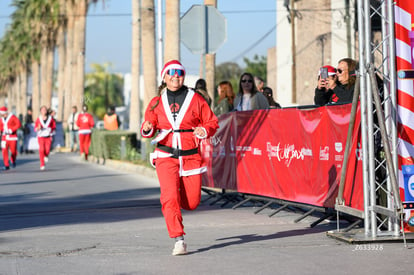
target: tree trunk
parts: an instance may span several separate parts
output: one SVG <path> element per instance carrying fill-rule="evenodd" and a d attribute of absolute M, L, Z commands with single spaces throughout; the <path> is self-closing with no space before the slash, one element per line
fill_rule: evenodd
<path fill-rule="evenodd" d="M 31 69 L 32 73 L 32 113 L 34 120 L 39 116 L 40 102 L 40 93 L 39 72 L 39 63 L 37 60 L 33 60 L 32 63 Z"/>
<path fill-rule="evenodd" d="M 76 14 L 77 16 L 75 26 L 74 52 L 76 61 L 75 77 L 73 90 L 72 105 L 76 105 L 80 111 L 82 106 L 84 102 L 83 103 L 84 89 L 85 60 L 85 43 L 86 23 L 86 19 L 88 0 L 78 0 L 76 3 Z"/>
<path fill-rule="evenodd" d="M 155 25 L 154 4 L 154 0 L 142 0 L 141 16 L 142 20 L 142 53 L 143 59 L 144 79 L 145 89 L 144 102 L 144 106 L 147 106 L 152 98 L 157 95 L 156 78 L 156 68 L 155 45 Z"/>
<path fill-rule="evenodd" d="M 214 54 L 206 54 L 205 57 L 205 61 L 206 71 L 205 69 L 206 76 L 205 76 L 207 92 L 212 100 L 212 103 L 210 107 L 214 108 L 215 102 L 215 61 L 216 55 Z M 204 1 L 205 5 L 210 5 L 216 7 L 217 7 L 217 0 L 206 0 Z"/>
<path fill-rule="evenodd" d="M 180 27 L 179 29 L 180 23 L 180 0 L 168 0 L 170 1 L 165 1 L 166 3 L 165 28 L 165 32 L 164 37 L 165 37 L 164 50 L 164 63 L 170 60 L 174 59 L 179 60 L 180 58 Z"/>
<path fill-rule="evenodd" d="M 54 46 L 49 46 L 47 49 L 47 70 L 46 89 L 43 93 L 45 100 L 46 106 L 51 108 L 52 106 L 52 102 L 54 81 Z"/>
<path fill-rule="evenodd" d="M 60 26 L 58 30 L 57 40 L 58 56 L 58 74 L 57 78 L 58 98 L 57 119 L 58 121 L 62 121 L 64 116 L 64 102 L 65 88 L 64 84 L 65 74 L 65 69 L 66 49 L 64 33 L 64 26 Z"/>
<path fill-rule="evenodd" d="M 25 115 L 27 112 L 27 105 L 28 107 L 27 98 L 27 70 L 26 66 L 22 66 L 21 72 L 20 75 L 20 109 L 22 114 Z"/>
<path fill-rule="evenodd" d="M 66 127 L 66 122 L 71 112 L 71 108 L 73 104 L 72 101 L 72 91 L 74 66 L 73 62 L 74 58 L 73 56 L 74 50 L 74 25 L 75 21 L 74 8 L 72 2 L 67 0 L 66 5 L 66 9 L 68 16 L 67 26 L 66 31 L 66 52 L 64 73 L 65 75 L 64 79 L 64 83 L 63 114 L 63 121 Z"/>
<path fill-rule="evenodd" d="M 13 93 L 15 105 L 16 111 L 15 109 L 15 113 L 18 117 L 19 114 L 21 114 L 21 77 L 19 72 L 18 74 L 17 72 L 16 77 L 14 84 L 14 89 Z"/>
<path fill-rule="evenodd" d="M 40 91 L 39 95 L 40 99 L 40 106 L 47 106 L 48 108 L 47 101 L 46 89 L 47 84 L 48 68 L 47 69 L 48 64 L 47 60 L 48 58 L 47 51 L 47 47 L 48 46 L 44 45 L 41 50 L 40 65 L 41 68 L 40 73 Z"/>
<path fill-rule="evenodd" d="M 132 49 L 131 72 L 131 86 L 130 105 L 130 109 L 129 130 L 139 133 L 138 132 L 140 129 L 141 118 L 140 97 L 140 48 L 141 42 L 140 38 L 141 36 L 140 29 L 141 25 L 140 18 L 140 0 L 132 0 Z"/>

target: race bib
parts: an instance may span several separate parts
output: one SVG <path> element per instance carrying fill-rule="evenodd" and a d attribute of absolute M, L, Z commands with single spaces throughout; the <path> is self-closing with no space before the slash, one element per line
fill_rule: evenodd
<path fill-rule="evenodd" d="M 1 147 L 2 149 L 6 148 L 6 141 L 1 141 Z"/>

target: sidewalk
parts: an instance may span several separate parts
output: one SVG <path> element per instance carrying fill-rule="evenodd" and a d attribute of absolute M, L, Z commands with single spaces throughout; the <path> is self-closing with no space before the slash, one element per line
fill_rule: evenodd
<path fill-rule="evenodd" d="M 295 213 L 283 211 L 269 219 L 267 209 L 257 215 L 253 215 L 254 208 L 244 207 L 234 210 L 217 206 L 202 205 L 195 212 L 183 212 L 189 255 L 176 257 L 170 255 L 174 242 L 169 240 L 159 203 L 159 187 L 156 179 L 92 163 L 82 163 L 76 155 L 59 153 L 51 156 L 45 172 L 39 171 L 39 164 L 36 155 L 19 155 L 17 169 L 0 173 L 0 274 L 390 274 L 409 274 L 413 266 L 414 250 L 404 248 L 401 243 L 376 244 L 369 246 L 348 245 L 327 237 L 325 231 L 334 229 L 335 225 L 325 223 L 311 229 L 309 225 L 316 217 L 308 217 L 296 224 L 292 221 L 299 216 Z"/>

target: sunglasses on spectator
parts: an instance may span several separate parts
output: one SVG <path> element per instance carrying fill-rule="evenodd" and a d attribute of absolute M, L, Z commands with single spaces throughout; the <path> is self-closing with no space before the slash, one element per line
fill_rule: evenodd
<path fill-rule="evenodd" d="M 343 70 L 338 68 L 337 71 L 340 75 L 341 74 L 343 73 Z"/>
<path fill-rule="evenodd" d="M 180 77 L 184 76 L 184 70 L 178 69 L 171 69 L 167 71 L 167 74 L 170 76 L 175 76 L 177 74 L 178 77 Z"/>
<path fill-rule="evenodd" d="M 243 83 L 247 83 L 245 82 L 249 83 L 253 83 L 253 80 L 249 80 L 251 79 L 247 80 L 245 79 L 240 81 Z"/>

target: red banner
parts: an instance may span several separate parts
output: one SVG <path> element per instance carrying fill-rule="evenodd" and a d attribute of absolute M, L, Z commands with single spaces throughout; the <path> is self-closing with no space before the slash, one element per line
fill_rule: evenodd
<path fill-rule="evenodd" d="M 209 144 L 205 144 L 203 151 L 204 158 L 210 167 L 203 180 L 204 186 L 235 190 L 239 192 L 259 195 L 318 206 L 333 208 L 337 194 L 344 155 L 347 134 L 349 123 L 351 104 L 321 107 L 309 110 L 291 109 L 281 109 L 235 112 L 220 116 L 219 121 L 220 128 Z M 354 134 L 344 194 L 346 205 L 363 210 L 362 164 L 361 153 L 359 145 L 359 136 L 360 116 L 358 112 Z"/>

